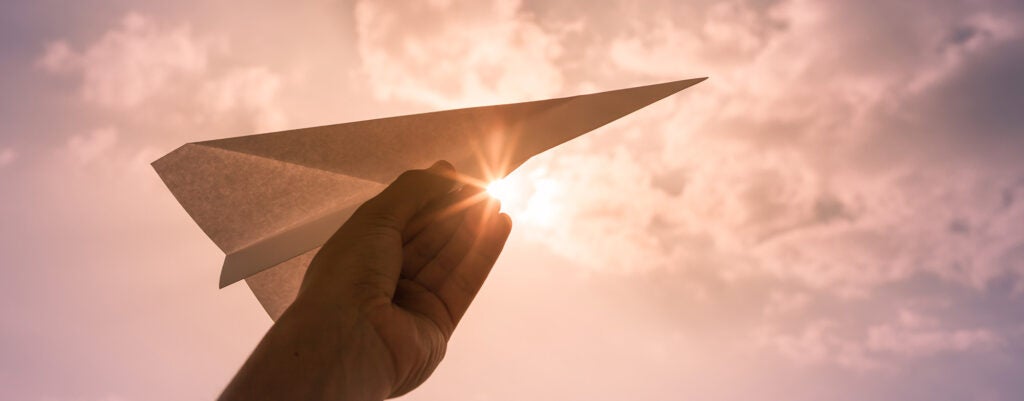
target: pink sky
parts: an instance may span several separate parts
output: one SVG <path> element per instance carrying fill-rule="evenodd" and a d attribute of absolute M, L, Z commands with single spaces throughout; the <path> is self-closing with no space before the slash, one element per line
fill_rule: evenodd
<path fill-rule="evenodd" d="M 447 358 L 431 380 L 404 400 L 665 400 L 863 400 L 1014 400 L 1024 389 L 1024 176 L 1024 115 L 1019 110 L 1024 101 L 1024 6 L 998 1 L 815 2 L 808 0 L 700 2 L 656 1 L 566 1 L 292 2 L 129 2 L 108 0 L 87 3 L 46 1 L 0 5 L 0 317 L 0 400 L 202 400 L 215 398 L 271 322 L 243 283 L 216 290 L 222 254 L 198 229 L 160 182 L 148 163 L 185 142 L 457 107 L 542 99 L 703 76 L 711 79 L 529 162 L 507 180 L 511 193 L 504 204 L 517 223 L 504 255 L 452 341 Z"/>

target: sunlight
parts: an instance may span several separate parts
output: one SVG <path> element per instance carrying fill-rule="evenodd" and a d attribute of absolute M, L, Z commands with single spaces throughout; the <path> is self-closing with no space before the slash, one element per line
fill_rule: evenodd
<path fill-rule="evenodd" d="M 508 201 L 512 190 L 510 184 L 507 180 L 503 179 L 498 179 L 491 182 L 486 186 L 486 190 L 489 195 L 501 201 Z"/>
<path fill-rule="evenodd" d="M 494 178 L 481 185 L 487 195 L 501 202 L 501 211 L 525 223 L 529 223 L 537 227 L 548 227 L 556 223 L 560 215 L 565 213 L 564 206 L 559 204 L 571 199 L 565 192 L 564 186 L 557 180 L 548 176 L 544 169 L 537 171 L 528 167 L 516 171 L 502 178 Z"/>
<path fill-rule="evenodd" d="M 533 183 L 533 192 L 526 203 L 522 216 L 524 220 L 531 221 L 540 226 L 548 226 L 554 223 L 555 219 L 559 213 L 558 200 L 561 191 L 561 187 L 558 182 L 552 179 L 536 179 Z"/>

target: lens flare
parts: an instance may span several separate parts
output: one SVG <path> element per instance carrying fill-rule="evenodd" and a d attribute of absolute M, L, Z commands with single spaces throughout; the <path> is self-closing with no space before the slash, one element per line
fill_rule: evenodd
<path fill-rule="evenodd" d="M 503 179 L 498 179 L 489 183 L 486 187 L 486 192 L 491 196 L 499 200 L 504 201 L 508 200 L 511 190 L 509 182 Z"/>

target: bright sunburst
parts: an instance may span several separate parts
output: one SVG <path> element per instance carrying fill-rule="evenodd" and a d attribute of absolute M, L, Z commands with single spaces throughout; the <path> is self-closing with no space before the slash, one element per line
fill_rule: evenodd
<path fill-rule="evenodd" d="M 489 195 L 499 200 L 504 201 L 508 201 L 511 193 L 511 185 L 507 180 L 503 179 L 498 179 L 491 182 L 486 186 L 486 190 Z"/>

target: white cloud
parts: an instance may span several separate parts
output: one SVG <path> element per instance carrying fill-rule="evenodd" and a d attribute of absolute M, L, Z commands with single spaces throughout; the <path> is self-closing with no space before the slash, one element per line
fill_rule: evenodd
<path fill-rule="evenodd" d="M 861 344 L 842 335 L 839 327 L 834 321 L 822 319 L 809 323 L 795 334 L 787 334 L 768 329 L 761 329 L 754 333 L 754 342 L 763 347 L 774 350 L 790 360 L 803 365 L 813 365 L 832 364 L 854 370 L 863 371 L 874 370 L 884 368 L 877 359 L 869 355 Z"/>
<path fill-rule="evenodd" d="M 272 131 L 286 128 L 286 116 L 278 101 L 282 80 L 280 76 L 264 67 L 238 68 L 231 71 L 221 78 L 206 83 L 200 93 L 200 101 L 210 110 L 216 113 L 224 113 L 241 112 L 253 116 L 256 128 L 261 131 Z"/>
<path fill-rule="evenodd" d="M 1003 343 L 999 335 L 988 329 L 959 329 L 951 330 L 929 329 L 916 329 L 895 325 L 885 324 L 870 328 L 868 335 L 868 347 L 874 351 L 882 351 L 910 357 L 926 357 L 948 352 L 964 352 L 974 350 L 989 350 Z"/>
<path fill-rule="evenodd" d="M 0 167 L 12 164 L 18 157 L 18 153 L 14 149 L 9 147 L 0 148 Z"/>
<path fill-rule="evenodd" d="M 600 54 L 622 70 L 673 79 L 697 76 L 714 75 L 717 80 L 722 72 L 718 67 L 727 62 L 748 61 L 760 47 L 764 46 L 769 32 L 759 16 L 741 2 L 729 1 L 713 4 L 707 9 L 703 18 L 696 24 L 692 18 L 682 22 L 669 13 L 651 13 L 643 19 L 628 19 L 631 24 L 629 32 L 614 38 L 608 47 L 608 55 Z"/>
<path fill-rule="evenodd" d="M 858 304 L 893 286 L 932 276 L 974 291 L 986 291 L 990 282 L 1009 276 L 1024 289 L 1024 229 L 1024 170 L 1017 164 L 988 163 L 982 151 L 932 155 L 931 145 L 949 140 L 935 116 L 913 106 L 934 88 L 963 73 L 968 61 L 993 57 L 999 45 L 1019 38 L 1019 15 L 977 11 L 964 4 L 942 12 L 921 12 L 922 3 L 871 9 L 854 4 L 788 0 L 759 8 L 737 1 L 685 12 L 694 14 L 693 23 L 682 24 L 670 8 L 620 16 L 629 26 L 602 30 L 593 41 L 572 42 L 570 36 L 550 36 L 581 58 L 565 64 L 599 66 L 614 73 L 563 74 L 563 87 L 613 88 L 639 82 L 711 75 L 711 80 L 638 113 L 599 136 L 585 137 L 525 165 L 527 169 L 509 178 L 521 197 L 506 204 L 521 230 L 556 253 L 592 270 L 643 274 L 673 268 L 697 288 L 714 288 L 704 274 L 727 282 L 782 282 L 796 292 L 768 291 L 767 303 L 755 306 L 772 330 L 761 330 L 760 343 L 802 364 L 831 364 L 854 370 L 887 369 L 921 357 L 996 349 L 1004 335 L 999 327 L 961 327 L 936 317 L 834 320 L 817 306 L 823 303 Z M 443 87 L 444 79 L 412 74 L 417 87 Z M 537 25 L 548 26 L 560 16 L 539 15 Z M 779 322 L 797 322 L 797 328 L 777 328 Z"/>
<path fill-rule="evenodd" d="M 447 1 L 429 4 L 359 1 L 355 7 L 358 48 L 364 72 L 373 93 L 378 99 L 411 101 L 441 108 L 478 105 L 545 98 L 559 93 L 565 79 L 555 62 L 562 50 L 556 36 L 537 24 L 534 17 L 520 9 L 520 2 L 513 0 Z"/>
<path fill-rule="evenodd" d="M 806 308 L 811 301 L 811 297 L 807 293 L 793 292 L 788 292 L 779 290 L 775 290 L 770 293 L 769 298 L 763 309 L 763 314 L 767 317 L 773 317 L 791 314 L 798 312 Z"/>
<path fill-rule="evenodd" d="M 737 1 L 679 10 L 666 3 L 638 9 L 623 1 L 581 16 L 531 10 L 516 1 L 472 3 L 454 1 L 415 6 L 361 2 L 356 5 L 358 45 L 370 86 L 379 98 L 412 101 L 444 108 L 554 95 L 564 88 L 612 88 L 635 82 L 709 75 L 712 79 L 618 124 L 614 139 L 584 138 L 528 165 L 533 170 L 512 177 L 523 196 L 507 204 L 536 240 L 592 269 L 625 272 L 667 268 L 701 267 L 726 280 L 765 276 L 794 282 L 844 297 L 866 296 L 876 288 L 924 273 L 978 289 L 1002 274 L 1024 275 L 1020 254 L 1024 233 L 1014 224 L 1024 216 L 1022 197 L 1024 170 L 1013 166 L 1001 170 L 971 162 L 979 155 L 963 154 L 961 159 L 930 158 L 927 144 L 891 144 L 892 138 L 913 135 L 925 142 L 947 140 L 928 133 L 942 128 L 910 106 L 932 88 L 962 71 L 965 60 L 989 57 L 997 45 L 1020 37 L 1019 16 L 960 4 L 940 11 L 921 3 L 867 7 L 853 3 L 786 0 L 763 6 Z M 602 11 L 627 24 L 602 26 Z M 550 28 L 576 18 L 572 32 Z M 680 12 L 692 17 L 680 24 Z"/>
<path fill-rule="evenodd" d="M 1014 174 L 937 168 L 932 170 L 906 171 L 868 181 L 846 179 L 848 193 L 838 196 L 850 218 L 791 231 L 753 250 L 764 260 L 762 266 L 773 273 L 796 278 L 818 287 L 828 287 L 855 292 L 883 283 L 896 281 L 920 272 L 930 273 L 954 282 L 981 289 L 992 279 L 1006 273 L 1022 274 L 1019 263 L 1014 263 L 1015 252 L 1024 241 L 1024 234 L 1012 223 L 1024 217 L 1024 205 L 1009 201 L 1024 190 L 1024 186 Z"/>
<path fill-rule="evenodd" d="M 788 332 L 763 327 L 755 333 L 754 340 L 761 347 L 775 352 L 789 360 L 802 365 L 833 365 L 857 371 L 879 370 L 892 371 L 905 361 L 933 357 L 944 354 L 992 351 L 1005 343 L 994 331 L 984 328 L 965 329 L 915 328 L 889 323 L 871 326 L 863 337 L 844 330 L 849 328 L 829 320 L 816 320 L 793 332 Z"/>
<path fill-rule="evenodd" d="M 52 42 L 47 45 L 43 55 L 37 62 L 43 68 L 51 72 L 58 72 L 63 73 L 74 69 L 77 65 L 79 56 L 74 52 L 66 41 L 61 40 Z"/>
<path fill-rule="evenodd" d="M 247 65 L 232 62 L 228 41 L 218 36 L 195 34 L 189 24 L 166 24 L 144 15 L 130 13 L 95 41 L 76 51 L 65 39 L 49 43 L 37 64 L 46 71 L 79 79 L 79 94 L 85 103 L 110 109 L 126 119 L 136 114 L 151 115 L 175 125 L 186 119 L 208 124 L 218 121 L 233 123 L 245 121 L 252 126 L 239 129 L 277 130 L 285 128 L 287 118 L 280 97 L 286 82 L 281 75 L 268 67 L 260 65 Z"/>
<path fill-rule="evenodd" d="M 175 82 L 183 77 L 202 73 L 206 70 L 213 40 L 194 36 L 188 24 L 166 29 L 144 15 L 131 13 L 125 16 L 117 27 L 104 34 L 99 40 L 80 51 L 73 50 L 66 41 L 57 41 L 50 44 L 38 62 L 44 69 L 56 73 L 81 75 L 82 81 L 80 89 L 83 99 L 102 106 L 114 108 L 131 108 L 172 87 Z"/>
<path fill-rule="evenodd" d="M 916 97 L 939 98 L 932 92 L 1008 41 L 1019 40 L 1018 15 L 973 10 L 974 4 L 950 2 L 923 12 L 919 2 L 874 3 L 793 1 L 696 3 L 611 1 L 587 9 L 555 2 L 471 2 L 435 0 L 423 5 L 358 1 L 354 29 L 362 68 L 356 91 L 337 94 L 339 108 L 366 97 L 445 108 L 564 95 L 701 75 L 712 79 L 532 162 L 515 178 L 520 198 L 509 202 L 520 238 L 529 237 L 590 271 L 627 273 L 633 276 L 566 283 L 577 310 L 600 310 L 597 323 L 621 314 L 657 323 L 628 325 L 637 331 L 683 333 L 688 345 L 647 341 L 624 332 L 613 345 L 623 353 L 648 353 L 670 363 L 658 372 L 687 372 L 679 367 L 692 362 L 698 383 L 715 388 L 720 382 L 748 384 L 735 364 L 749 357 L 758 383 L 793 377 L 787 366 L 763 357 L 777 354 L 809 367 L 836 366 L 857 371 L 901 369 L 928 358 L 981 358 L 932 367 L 972 386 L 990 382 L 958 373 L 1002 363 L 996 355 L 1024 333 L 1008 310 L 1002 289 L 1015 284 L 1023 293 L 1024 257 L 1024 184 L 1019 163 L 1008 163 L 1000 173 L 967 147 L 954 154 L 934 155 L 927 147 L 942 139 L 928 133 L 946 128 L 910 105 Z M 72 80 L 85 105 L 106 108 L 95 115 L 116 120 L 80 125 L 118 127 L 76 133 L 59 154 L 95 180 L 72 180 L 83 187 L 106 183 L 134 190 L 149 184 L 174 207 L 147 164 L 168 149 L 130 137 L 134 132 L 235 132 L 282 128 L 289 120 L 282 99 L 295 82 L 267 65 L 234 62 L 238 49 L 184 24 L 131 15 L 95 38 L 79 37 L 53 42 L 37 61 L 41 69 Z M 539 265 L 533 270 L 512 269 L 481 307 L 508 301 L 500 286 L 518 282 L 532 289 L 560 266 Z M 915 297 L 948 301 L 928 315 L 905 310 L 890 314 L 892 300 Z M 548 334 L 587 339 L 587 317 L 559 318 Z M 760 354 L 737 357 L 728 351 L 747 345 L 750 331 L 756 332 Z M 807 369 L 828 376 L 824 383 L 864 383 L 827 369 Z M 933 379 L 937 374 L 900 376 L 902 390 Z M 337 51 L 334 42 L 293 52 L 266 51 L 273 55 Z M 655 384 L 659 374 L 638 368 L 637 383 Z M 148 116 L 124 122 L 140 114 L 174 115 L 173 125 Z M 305 81 L 329 89 L 336 83 L 318 76 Z M 989 301 L 1001 307 L 973 315 Z M 134 191 L 117 197 L 137 205 Z M 142 53 L 147 49 L 162 50 L 174 57 Z M 538 292 L 540 301 L 565 294 Z M 165 135 L 162 140 L 179 143 L 183 137 Z M 534 255 L 519 255 L 518 261 L 533 262 Z M 580 353 L 596 343 L 577 343 Z M 966 134 L 984 136 L 984 126 Z M 156 76 L 138 76 L 152 67 Z M 569 33 L 563 22 L 576 21 Z"/>
<path fill-rule="evenodd" d="M 110 151 L 117 144 L 118 138 L 118 133 L 116 129 L 108 127 L 92 130 L 88 135 L 76 135 L 71 137 L 67 142 L 67 149 L 70 155 L 78 162 L 85 164 L 93 162 L 100 158 Z"/>
<path fill-rule="evenodd" d="M 651 230 L 651 226 L 661 224 L 658 215 L 665 200 L 655 195 L 638 197 L 633 195 L 649 186 L 650 176 L 623 150 L 609 154 L 568 154 L 543 158 L 544 167 L 510 177 L 511 185 L 527 195 L 521 199 L 502 203 L 518 221 L 530 225 L 531 237 L 551 246 L 553 251 L 590 268 L 622 272 L 663 268 L 669 261 L 663 245 Z"/>
<path fill-rule="evenodd" d="M 902 308 L 892 322 L 870 325 L 863 329 L 851 324 L 843 325 L 832 319 L 816 320 L 797 328 L 785 329 L 772 326 L 764 326 L 755 331 L 753 338 L 759 346 L 773 350 L 791 361 L 805 365 L 833 365 L 856 370 L 890 370 L 899 364 L 892 363 L 893 359 L 914 360 L 952 353 L 983 352 L 995 350 L 1005 344 L 1003 337 L 994 330 L 987 328 L 958 328 L 944 327 L 940 319 Z"/>
<path fill-rule="evenodd" d="M 999 274 L 1024 272 L 1013 256 L 1024 242 L 1024 231 L 1012 227 L 1022 213 L 1020 201 L 1001 206 L 1004 198 L 1020 191 L 1023 168 L 996 169 L 970 162 L 970 153 L 957 160 L 928 158 L 926 145 L 894 149 L 886 142 L 910 130 L 924 141 L 944 140 L 926 134 L 937 129 L 907 105 L 929 87 L 913 79 L 930 73 L 940 80 L 957 71 L 956 60 L 989 56 L 994 46 L 1020 36 L 1012 16 L 966 10 L 932 13 L 915 12 L 924 5 L 870 11 L 852 4 L 790 0 L 760 9 L 738 2 L 721 3 L 707 9 L 685 11 L 702 17 L 694 24 L 679 24 L 670 9 L 627 16 L 631 24 L 605 46 L 615 66 L 625 72 L 669 79 L 708 74 L 711 80 L 639 113 L 617 137 L 626 154 L 596 146 L 572 145 L 560 150 L 559 159 L 537 162 L 534 177 L 572 187 L 556 202 L 573 206 L 539 232 L 559 252 L 579 255 L 595 268 L 628 271 L 653 266 L 682 266 L 711 263 L 723 278 L 769 275 L 835 291 L 842 296 L 863 296 L 874 288 L 924 272 L 979 289 Z M 595 66 L 606 54 L 599 48 L 581 52 L 591 58 L 579 62 Z M 610 206 L 618 208 L 614 215 L 580 212 Z M 611 182 L 608 176 L 620 176 L 627 171 L 630 178 Z M 889 13 L 895 20 L 875 18 L 875 13 Z M 905 14 L 919 16 L 893 26 Z M 897 127 L 895 121 L 914 121 Z"/>

